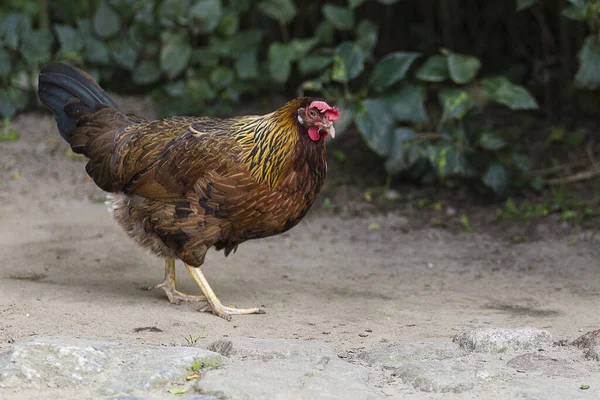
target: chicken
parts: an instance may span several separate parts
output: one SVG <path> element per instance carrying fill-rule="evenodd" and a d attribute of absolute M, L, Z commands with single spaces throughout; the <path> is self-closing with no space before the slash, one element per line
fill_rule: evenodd
<path fill-rule="evenodd" d="M 204 117 L 175 117 L 151 121 L 120 111 L 117 105 L 87 73 L 65 64 L 55 63 L 42 68 L 39 78 L 39 98 L 53 113 L 60 135 L 70 144 L 72 151 L 88 157 L 86 171 L 98 186 L 109 193 L 107 203 L 116 221 L 137 244 L 165 260 L 165 280 L 155 288 L 162 288 L 171 302 L 198 301 L 204 304 L 203 309 L 229 320 L 233 314 L 265 313 L 262 307 L 240 308 L 224 306 L 211 288 L 201 270 L 207 251 L 213 246 L 227 256 L 245 241 L 279 234 L 293 228 L 310 209 L 323 185 L 326 172 L 326 151 L 324 138 L 335 133 L 333 123 L 339 116 L 338 109 L 317 98 L 303 97 L 292 100 L 274 112 L 259 116 L 243 116 L 223 119 Z M 201 296 L 182 293 L 176 289 L 175 259 L 181 259 L 202 292 Z"/>

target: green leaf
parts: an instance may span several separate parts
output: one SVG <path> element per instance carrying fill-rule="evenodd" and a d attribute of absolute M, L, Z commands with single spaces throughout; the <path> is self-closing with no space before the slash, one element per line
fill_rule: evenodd
<path fill-rule="evenodd" d="M 389 54 L 380 60 L 375 66 L 371 74 L 369 81 L 370 85 L 378 89 L 382 89 L 391 86 L 401 79 L 405 77 L 407 72 L 414 60 L 420 56 L 420 53 L 402 52 L 395 52 Z"/>
<path fill-rule="evenodd" d="M 343 42 L 336 50 L 336 54 L 334 58 L 334 65 L 332 71 L 332 80 L 339 82 L 347 82 L 357 77 L 362 71 L 364 67 L 364 56 L 360 48 L 355 44 L 348 42 Z"/>
<path fill-rule="evenodd" d="M 191 9 L 189 15 L 193 20 L 193 24 L 192 26 L 195 32 L 199 34 L 204 34 L 212 32 L 218 25 L 223 13 L 221 0 L 198 0 Z"/>
<path fill-rule="evenodd" d="M 442 89 L 439 94 L 440 103 L 443 105 L 444 113 L 444 120 L 462 120 L 471 110 L 475 109 L 478 105 L 477 103 L 466 91 L 458 89 Z"/>
<path fill-rule="evenodd" d="M 20 40 L 29 34 L 31 30 L 31 22 L 25 15 L 18 13 L 9 13 L 0 20 L 0 39 L 0 44 L 5 43 L 9 49 L 16 50 L 19 46 Z"/>
<path fill-rule="evenodd" d="M 388 158 L 385 163 L 385 168 L 388 173 L 395 174 L 408 169 L 414 164 L 409 156 L 410 151 L 407 151 L 407 147 L 411 147 L 413 139 L 417 136 L 413 129 L 406 127 L 401 127 L 394 130 L 392 138 L 391 150 Z"/>
<path fill-rule="evenodd" d="M 10 55 L 4 49 L 0 48 L 0 77 L 2 76 L 6 76 L 11 70 L 12 66 L 11 65 Z"/>
<path fill-rule="evenodd" d="M 162 0 L 158 9 L 158 15 L 159 21 L 162 26 L 173 26 L 182 22 L 186 22 L 186 17 L 189 13 L 189 0 Z"/>
<path fill-rule="evenodd" d="M 447 56 L 448 62 L 448 69 L 450 77 L 455 84 L 464 84 L 470 82 L 475 77 L 481 66 L 481 63 L 477 57 L 459 54 L 451 52 L 445 49 L 442 49 L 442 53 Z"/>
<path fill-rule="evenodd" d="M 89 62 L 94 64 L 105 65 L 110 64 L 110 59 L 109 50 L 103 42 L 92 37 L 84 37 L 85 45 L 85 49 L 86 51 L 84 59 Z"/>
<path fill-rule="evenodd" d="M 586 0 L 577 0 L 573 1 L 569 1 L 572 5 L 562 10 L 562 15 L 569 19 L 580 22 L 587 21 L 590 17 L 590 9 L 589 5 Z"/>
<path fill-rule="evenodd" d="M 484 132 L 480 137 L 478 142 L 481 147 L 486 150 L 494 151 L 502 149 L 506 146 L 506 142 L 500 137 L 493 132 Z"/>
<path fill-rule="evenodd" d="M 389 112 L 389 108 L 385 101 L 378 99 L 367 99 L 361 103 L 360 108 L 355 117 L 355 122 L 358 129 L 360 131 L 368 146 L 381 156 L 386 158 L 389 154 L 393 137 L 393 117 Z"/>
<path fill-rule="evenodd" d="M 137 84 L 142 85 L 146 85 L 154 83 L 160 79 L 161 72 L 159 67 L 155 61 L 151 60 L 142 60 L 136 67 L 133 72 L 132 77 L 133 81 Z"/>
<path fill-rule="evenodd" d="M 600 42 L 594 33 L 586 38 L 582 47 L 578 53 L 578 57 L 580 65 L 575 77 L 576 84 L 582 87 L 590 90 L 594 90 L 600 87 Z"/>
<path fill-rule="evenodd" d="M 167 32 L 163 37 L 164 47 L 162 47 L 160 55 L 160 69 L 172 80 L 186 69 L 192 53 L 192 49 L 189 43 L 182 34 Z"/>
<path fill-rule="evenodd" d="M 269 17 L 283 24 L 288 24 L 296 17 L 297 13 L 296 7 L 292 0 L 264 0 L 259 3 L 258 8 L 260 12 Z"/>
<path fill-rule="evenodd" d="M 367 0 L 348 0 L 348 4 L 351 9 L 355 9 L 356 8 L 365 2 Z"/>
<path fill-rule="evenodd" d="M 219 65 L 219 57 L 215 50 L 211 47 L 201 47 L 193 49 L 190 61 L 190 64 L 203 66 L 201 67 L 214 68 Z"/>
<path fill-rule="evenodd" d="M 314 37 L 318 39 L 319 43 L 324 44 L 330 44 L 334 41 L 335 27 L 329 21 L 323 20 L 318 26 L 315 33 Z"/>
<path fill-rule="evenodd" d="M 173 82 L 165 86 L 165 90 L 167 94 L 168 95 L 172 97 L 180 97 L 184 95 L 185 93 L 186 86 L 184 81 L 183 80 L 179 80 L 174 82 Z"/>
<path fill-rule="evenodd" d="M 84 47 L 84 42 L 82 36 L 73 28 L 69 26 L 56 24 L 53 28 L 58 38 L 60 45 L 60 51 L 62 54 L 77 53 L 81 51 Z"/>
<path fill-rule="evenodd" d="M 347 30 L 351 29 L 354 25 L 354 17 L 353 10 L 345 7 L 338 6 L 328 3 L 323 6 L 322 11 L 325 18 L 328 21 L 339 30 Z"/>
<path fill-rule="evenodd" d="M 536 191 L 539 192 L 543 189 L 544 183 L 544 178 L 541 176 L 535 176 L 530 179 L 528 183 L 531 188 Z"/>
<path fill-rule="evenodd" d="M 269 68 L 270 75 L 276 82 L 281 83 L 287 82 L 291 69 L 291 65 L 294 55 L 291 48 L 288 44 L 277 42 L 273 42 L 269 48 L 268 54 Z"/>
<path fill-rule="evenodd" d="M 119 15 L 103 0 L 100 5 L 93 19 L 93 26 L 95 31 L 99 36 L 103 38 L 107 38 L 111 37 L 115 35 L 119 32 L 121 25 L 121 20 Z"/>
<path fill-rule="evenodd" d="M 299 71 L 304 75 L 313 73 L 321 71 L 328 66 L 333 62 L 333 58 L 329 56 L 307 56 L 299 60 L 298 67 Z"/>
<path fill-rule="evenodd" d="M 135 48 L 130 41 L 126 40 L 125 41 L 117 40 L 110 43 L 110 54 L 112 59 L 121 67 L 128 70 L 132 71 L 136 64 L 138 52 Z"/>
<path fill-rule="evenodd" d="M 430 146 L 433 150 L 430 154 L 430 160 L 438 177 L 444 180 L 451 177 L 464 176 L 469 176 L 469 168 L 465 158 L 464 151 L 456 146 L 446 142 L 440 142 L 435 145 Z"/>
<path fill-rule="evenodd" d="M 240 79 L 250 79 L 258 77 L 258 55 L 256 51 L 250 50 L 251 51 L 242 52 L 238 57 L 235 64 L 236 73 Z"/>
<path fill-rule="evenodd" d="M 512 154 L 512 161 L 513 165 L 521 171 L 526 172 L 530 170 L 532 165 L 530 158 L 524 155 L 514 152 Z"/>
<path fill-rule="evenodd" d="M 517 0 L 517 11 L 520 11 L 528 8 L 532 6 L 538 2 L 538 0 Z"/>
<path fill-rule="evenodd" d="M 447 57 L 440 55 L 433 55 L 427 59 L 423 65 L 417 70 L 416 77 L 417 79 L 428 82 L 442 82 L 449 78 L 448 64 Z"/>
<path fill-rule="evenodd" d="M 486 171 L 482 178 L 484 184 L 491 189 L 497 194 L 502 194 L 505 190 L 507 186 L 508 182 L 508 175 L 505 167 L 501 164 L 497 162 L 493 162 L 490 166 Z"/>
<path fill-rule="evenodd" d="M 47 62 L 51 59 L 51 47 L 53 43 L 53 36 L 44 31 L 39 30 L 35 31 L 31 31 L 24 36 L 21 42 L 20 49 L 22 57 L 29 63 L 38 65 Z"/>
<path fill-rule="evenodd" d="M 16 112 L 24 109 L 27 105 L 29 99 L 26 92 L 15 88 L 10 87 L 0 89 L 0 115 L 4 118 L 11 118 Z"/>
<path fill-rule="evenodd" d="M 426 91 L 424 87 L 412 84 L 405 84 L 393 93 L 389 93 L 380 97 L 388 107 L 388 112 L 398 121 L 407 122 L 417 124 L 426 123 L 428 119 L 425 107 Z"/>
<path fill-rule="evenodd" d="M 495 77 L 484 78 L 481 82 L 481 85 L 484 92 L 492 101 L 505 105 L 514 110 L 533 109 L 538 109 L 538 104 L 534 97 L 524 88 L 511 82 L 506 77 L 499 76 Z"/>
<path fill-rule="evenodd" d="M 356 42 L 362 49 L 364 54 L 371 54 L 375 47 L 377 43 L 378 37 L 378 26 L 369 20 L 365 19 L 358 24 L 357 29 L 357 38 Z"/>
<path fill-rule="evenodd" d="M 217 28 L 217 33 L 226 38 L 234 36 L 238 32 L 239 28 L 239 15 L 232 12 L 230 12 L 222 17 Z"/>
<path fill-rule="evenodd" d="M 189 79 L 186 84 L 186 92 L 190 99 L 191 100 L 200 102 L 213 100 L 216 96 L 215 92 L 207 81 L 203 79 Z"/>
<path fill-rule="evenodd" d="M 222 89 L 229 86 L 234 79 L 234 75 L 233 71 L 229 68 L 225 67 L 221 67 L 214 69 L 211 73 L 210 78 L 211 86 L 217 89 Z"/>
<path fill-rule="evenodd" d="M 294 58 L 294 60 L 300 60 L 306 56 L 318 43 L 318 41 L 315 37 L 311 39 L 295 39 L 289 42 Z"/>

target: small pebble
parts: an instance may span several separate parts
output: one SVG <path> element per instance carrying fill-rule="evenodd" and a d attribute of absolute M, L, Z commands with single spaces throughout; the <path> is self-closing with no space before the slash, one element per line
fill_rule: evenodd
<path fill-rule="evenodd" d="M 359 336 L 360 337 L 368 337 L 368 334 L 364 333 L 360 333 Z"/>

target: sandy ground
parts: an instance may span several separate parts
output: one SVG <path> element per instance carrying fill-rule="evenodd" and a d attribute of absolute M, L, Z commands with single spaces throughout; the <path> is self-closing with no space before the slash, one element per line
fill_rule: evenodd
<path fill-rule="evenodd" d="M 318 339 L 331 342 L 339 353 L 381 347 L 384 343 L 449 338 L 462 330 L 479 327 L 508 327 L 531 326 L 547 329 L 557 339 L 574 339 L 582 333 L 600 328 L 600 240 L 592 231 L 568 235 L 543 234 L 553 227 L 543 227 L 539 240 L 515 244 L 480 230 L 470 233 L 431 228 L 403 229 L 412 221 L 399 211 L 355 216 L 333 214 L 324 209 L 314 211 L 296 228 L 281 236 L 242 244 L 237 253 L 226 258 L 219 252 L 210 251 L 203 269 L 223 303 L 241 306 L 265 305 L 266 315 L 238 316 L 229 322 L 207 313 L 199 313 L 195 304 L 170 305 L 161 291 L 141 290 L 163 279 L 163 263 L 135 246 L 110 218 L 101 200 L 104 196 L 85 175 L 83 162 L 65 156 L 66 146 L 59 138 L 50 116 L 30 113 L 17 119 L 13 125 L 21 134 L 19 141 L 0 144 L 0 351 L 31 335 L 67 335 L 81 338 L 168 345 L 185 345 L 192 339 L 207 343 L 225 337 L 282 338 Z M 194 284 L 181 265 L 177 265 L 182 290 L 194 292 Z M 132 111 L 147 115 L 152 112 L 150 105 L 138 102 Z M 368 229 L 375 222 L 380 229 Z"/>

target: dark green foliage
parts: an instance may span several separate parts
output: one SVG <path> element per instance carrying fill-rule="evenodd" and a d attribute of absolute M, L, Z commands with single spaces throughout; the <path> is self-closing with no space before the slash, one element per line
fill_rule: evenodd
<path fill-rule="evenodd" d="M 600 2 L 596 0 L 570 0 L 562 12 L 545 10 L 538 0 L 517 0 L 507 8 L 500 1 L 481 4 L 482 22 L 468 13 L 434 16 L 441 4 L 434 0 L 415 2 L 392 0 L 303 1 L 281 0 L 85 0 L 77 2 L 62 0 L 8 0 L 0 5 L 0 117 L 9 118 L 30 105 L 39 67 L 51 61 L 64 61 L 82 67 L 110 89 L 149 91 L 165 105 L 164 114 L 225 114 L 234 112 L 236 103 L 245 97 L 281 92 L 318 93 L 341 108 L 341 117 L 336 126 L 339 134 L 354 125 L 370 148 L 383 158 L 387 171 L 429 184 L 434 179 L 455 187 L 461 181 L 483 186 L 498 194 L 508 193 L 519 174 L 530 169 L 530 161 L 513 150 L 514 138 L 501 137 L 492 127 L 476 128 L 472 117 L 485 111 L 486 104 L 495 103 L 516 111 L 538 109 L 535 97 L 520 84 L 527 81 L 521 76 L 508 73 L 510 65 L 499 67 L 494 48 L 487 49 L 489 38 L 486 22 L 538 13 L 528 21 L 538 21 L 542 12 L 587 25 L 588 36 L 579 38 L 578 71 L 572 71 L 573 82 L 581 88 L 594 89 L 600 87 Z M 526 45 L 517 41 L 514 52 L 504 58 L 527 57 Z M 513 36 L 527 35 L 532 24 L 526 23 Z M 530 179 L 530 186 L 541 187 L 543 180 Z M 456 39 L 459 29 L 469 29 L 468 34 Z M 411 14 L 425 19 L 412 23 Z M 458 10 L 462 1 L 451 0 Z M 507 30 L 514 29 L 510 23 L 503 22 Z M 540 41 L 533 40 L 536 49 Z"/>

